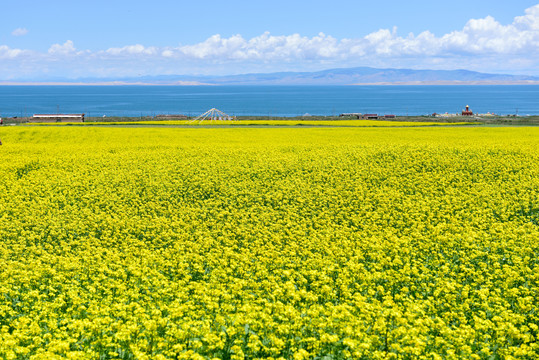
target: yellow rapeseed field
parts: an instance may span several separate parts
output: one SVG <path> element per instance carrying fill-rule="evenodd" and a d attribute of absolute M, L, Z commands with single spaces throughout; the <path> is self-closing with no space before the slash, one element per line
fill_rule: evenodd
<path fill-rule="evenodd" d="M 438 127 L 432 128 L 174 128 L 34 127 L 0 127 L 0 290 L 0 359 L 539 359 L 539 128 Z"/>

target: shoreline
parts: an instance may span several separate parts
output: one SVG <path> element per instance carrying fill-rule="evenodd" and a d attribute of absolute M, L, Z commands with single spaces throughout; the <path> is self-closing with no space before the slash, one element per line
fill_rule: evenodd
<path fill-rule="evenodd" d="M 275 117 L 243 116 L 229 122 L 225 120 L 206 120 L 201 122 L 193 119 L 175 119 L 157 120 L 151 117 L 92 117 L 87 117 L 84 122 L 71 122 L 67 121 L 51 122 L 43 122 L 31 121 L 31 118 L 3 118 L 3 126 L 15 125 L 58 126 L 116 126 L 120 125 L 131 126 L 145 125 L 156 126 L 207 126 L 211 127 L 220 126 L 230 127 L 239 126 L 324 126 L 334 127 L 349 126 L 353 127 L 388 126 L 392 127 L 401 124 L 409 124 L 406 126 L 422 126 L 441 125 L 451 126 L 467 124 L 466 126 L 474 125 L 501 126 L 539 126 L 539 114 L 530 116 L 461 116 L 443 117 L 421 116 L 402 116 L 392 119 L 378 119 L 374 120 L 316 116 L 310 118 L 298 117 Z"/>

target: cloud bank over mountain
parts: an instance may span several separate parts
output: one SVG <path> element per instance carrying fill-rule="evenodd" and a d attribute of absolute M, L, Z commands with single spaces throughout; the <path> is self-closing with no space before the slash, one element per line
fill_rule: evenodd
<path fill-rule="evenodd" d="M 52 44 L 46 53 L 0 45 L 1 79 L 21 78 L 35 76 L 65 76 L 70 77 L 91 76 L 173 74 L 186 74 L 193 73 L 214 75 L 232 73 L 279 71 L 318 70 L 330 67 L 362 66 L 449 69 L 465 68 L 475 70 L 539 75 L 539 4 L 525 10 L 524 15 L 515 17 L 511 24 L 502 24 L 491 16 L 469 20 L 462 29 L 438 36 L 427 30 L 417 34 L 400 35 L 396 26 L 392 29 L 381 29 L 361 37 L 339 39 L 323 33 L 310 37 L 298 34 L 284 35 L 274 35 L 268 32 L 248 39 L 239 34 L 227 37 L 216 34 L 199 43 L 162 47 L 134 44 L 94 51 L 77 49 L 71 39 L 61 44 Z"/>

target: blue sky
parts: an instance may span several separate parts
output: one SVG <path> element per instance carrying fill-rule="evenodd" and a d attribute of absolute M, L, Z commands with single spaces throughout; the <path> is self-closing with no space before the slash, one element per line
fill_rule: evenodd
<path fill-rule="evenodd" d="M 539 75 L 539 2 L 522 0 L 508 1 L 391 1 L 354 1 L 344 0 L 322 1 L 195 1 L 110 1 L 9 0 L 1 6 L 0 37 L 0 80 L 130 76 L 164 74 L 232 74 L 248 72 L 307 71 L 338 67 L 365 66 L 428 69 L 467 69 L 489 72 Z"/>

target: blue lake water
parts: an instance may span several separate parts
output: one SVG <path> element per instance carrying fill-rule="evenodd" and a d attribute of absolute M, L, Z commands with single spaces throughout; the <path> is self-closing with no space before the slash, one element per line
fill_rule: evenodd
<path fill-rule="evenodd" d="M 349 112 L 406 115 L 423 115 L 437 113 L 458 113 L 468 104 L 475 113 L 517 114 L 522 115 L 539 114 L 539 85 L 506 85 L 500 86 L 0 86 L 0 116 L 30 116 L 37 113 L 84 113 L 88 116 L 142 116 L 162 114 L 181 114 L 196 116 L 213 107 L 217 108 L 231 115 L 296 116 L 308 113 L 314 115 L 336 115 Z"/>

